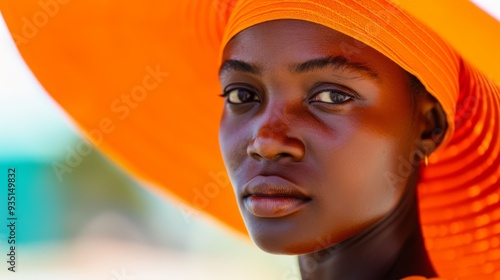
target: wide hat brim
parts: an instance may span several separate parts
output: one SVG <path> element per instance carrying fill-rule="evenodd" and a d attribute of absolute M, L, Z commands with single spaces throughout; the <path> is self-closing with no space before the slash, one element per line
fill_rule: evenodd
<path fill-rule="evenodd" d="M 140 2 L 87 0 L 17 1 L 2 0 L 0 7 L 18 49 L 32 71 L 46 90 L 65 110 L 92 143 L 77 143 L 73 150 L 85 152 L 89 147 L 101 150 L 120 166 L 163 195 L 176 199 L 183 205 L 183 213 L 189 217 L 198 214 L 193 209 L 204 212 L 239 233 L 247 234 L 219 152 L 218 125 L 223 105 L 217 75 L 219 53 L 228 21 L 236 1 L 220 0 L 162 1 L 150 0 Z M 495 95 L 460 103 L 461 107 L 449 108 L 457 116 L 449 116 L 453 123 L 464 122 L 448 138 L 446 147 L 433 157 L 420 185 L 421 217 L 427 248 L 440 275 L 452 278 L 459 276 L 463 279 L 500 279 L 500 218 L 499 161 L 495 158 L 499 151 L 499 90 L 490 90 L 473 96 Z M 471 75 L 467 77 L 471 84 L 487 79 L 500 82 L 499 49 L 500 24 L 465 0 L 435 3 L 430 1 L 401 1 L 399 6 L 424 22 L 450 43 L 470 65 L 483 71 L 481 78 Z M 64 167 L 59 166 L 56 176 L 67 176 Z"/>

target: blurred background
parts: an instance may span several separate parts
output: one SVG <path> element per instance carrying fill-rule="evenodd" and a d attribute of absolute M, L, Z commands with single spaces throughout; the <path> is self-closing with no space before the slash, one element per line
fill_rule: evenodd
<path fill-rule="evenodd" d="M 2 19 L 0 27 L 0 279 L 52 280 L 63 279 L 139 280 L 160 279 L 300 279 L 295 258 L 288 256 L 277 256 L 264 253 L 249 241 L 233 234 L 211 219 L 154 193 L 119 169 L 95 149 L 70 171 L 61 172 L 57 164 L 63 163 L 73 147 L 82 140 L 76 128 L 68 117 L 44 91 L 21 59 Z M 16 168 L 16 232 L 16 274 L 8 271 L 7 241 L 8 237 L 7 218 L 7 168 Z"/>
<path fill-rule="evenodd" d="M 82 141 L 80 134 L 67 116 L 44 91 L 21 59 L 2 19 L 0 20 L 0 255 L 0 279 L 48 279 L 52 280 L 66 279 L 139 280 L 160 279 L 301 279 L 295 257 L 270 255 L 261 251 L 249 241 L 230 232 L 214 221 L 200 213 L 193 212 L 180 204 L 157 195 L 115 166 L 95 149 L 75 168 L 58 177 L 57 164 L 65 161 L 72 148 Z M 17 202 L 16 273 L 7 271 L 7 185 L 7 168 L 15 168 L 17 176 L 16 189 Z M 476 0 L 477 4 L 500 19 L 500 1 Z"/>

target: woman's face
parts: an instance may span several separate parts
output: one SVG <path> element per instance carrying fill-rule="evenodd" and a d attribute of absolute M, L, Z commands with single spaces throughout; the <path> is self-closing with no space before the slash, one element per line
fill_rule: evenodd
<path fill-rule="evenodd" d="M 232 39 L 224 49 L 220 80 L 226 98 L 219 134 L 221 150 L 236 196 L 240 210 L 252 239 L 264 250 L 272 253 L 303 254 L 322 249 L 347 239 L 376 222 L 389 213 L 397 204 L 407 183 L 417 142 L 422 131 L 421 121 L 415 118 L 415 107 L 406 72 L 379 52 L 341 33 L 316 24 L 293 20 L 282 20 L 263 23 L 244 30 Z"/>

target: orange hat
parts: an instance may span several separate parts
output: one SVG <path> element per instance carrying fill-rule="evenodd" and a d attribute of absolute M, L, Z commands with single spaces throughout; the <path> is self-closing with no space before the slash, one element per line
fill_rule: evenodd
<path fill-rule="evenodd" d="M 500 82 L 498 60 L 499 39 L 500 23 L 490 18 L 466 0 L 433 2 L 429 1 L 404 1 L 397 5 L 387 0 L 299 0 L 289 1 L 267 0 L 111 1 L 91 0 L 81 1 L 59 0 L 1 0 L 0 8 L 21 53 L 28 65 L 44 87 L 75 121 L 96 147 L 117 162 L 121 167 L 149 183 L 151 187 L 209 214 L 239 232 L 246 233 L 218 148 L 218 125 L 223 106 L 217 76 L 220 54 L 227 41 L 241 30 L 261 22 L 278 19 L 300 19 L 321 24 L 346 34 L 374 48 L 420 79 L 430 93 L 440 102 L 446 113 L 449 126 L 444 142 L 430 158 L 430 165 L 423 170 L 419 186 L 421 222 L 427 248 L 439 275 L 451 279 L 500 279 L 500 139 L 500 88 L 494 81 Z M 56 175 L 64 179 L 66 169 L 55 166 Z M 471 29 L 460 29 L 459 37 L 452 29 L 465 23 Z M 346 43 L 347 51 L 356 47 Z M 77 149 L 91 144 L 79 143 Z M 446 3 L 454 8 L 450 14 Z M 434 15 L 447 19 L 440 22 Z M 471 44 L 469 35 L 475 37 Z"/>

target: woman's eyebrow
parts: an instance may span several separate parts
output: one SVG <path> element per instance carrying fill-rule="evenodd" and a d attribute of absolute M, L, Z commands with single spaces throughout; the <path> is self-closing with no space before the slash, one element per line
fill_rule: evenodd
<path fill-rule="evenodd" d="M 361 63 L 349 61 L 349 59 L 344 56 L 330 56 L 309 60 L 298 64 L 290 65 L 290 73 L 298 74 L 310 71 L 323 69 L 328 67 L 332 67 L 336 69 L 351 70 L 358 72 L 362 72 L 370 77 L 379 81 L 379 77 L 376 71 L 373 70 L 369 67 Z"/>
<path fill-rule="evenodd" d="M 336 69 L 352 70 L 358 72 L 362 72 L 375 80 L 379 80 L 378 73 L 362 63 L 349 61 L 349 59 L 343 56 L 329 56 L 310 60 L 300 63 L 292 65 L 289 68 L 291 73 L 298 74 L 310 71 L 323 69 L 325 68 L 332 67 Z M 240 60 L 230 59 L 223 62 L 219 71 L 219 76 L 230 71 L 235 71 L 248 73 L 257 75 L 261 75 L 262 71 L 261 68 L 256 65 Z"/>
<path fill-rule="evenodd" d="M 232 71 L 236 71 L 249 73 L 257 75 L 261 75 L 261 69 L 257 66 L 240 60 L 236 60 L 230 59 L 223 62 L 219 70 L 219 76 L 227 72 Z"/>

